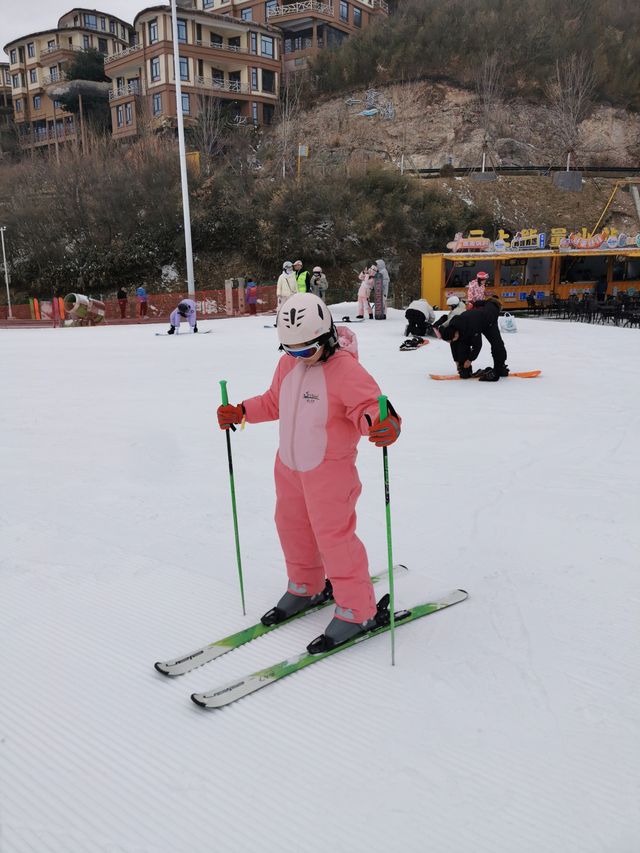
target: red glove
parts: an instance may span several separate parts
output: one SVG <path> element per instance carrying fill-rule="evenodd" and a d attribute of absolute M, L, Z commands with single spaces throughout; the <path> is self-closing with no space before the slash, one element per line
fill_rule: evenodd
<path fill-rule="evenodd" d="M 220 405 L 217 410 L 218 423 L 222 430 L 235 429 L 235 424 L 240 424 L 246 415 L 243 404 L 233 405 L 228 404 L 226 405 Z"/>
<path fill-rule="evenodd" d="M 394 443 L 400 435 L 401 429 L 401 419 L 395 412 L 391 413 L 384 420 L 376 422 L 369 427 L 369 441 L 373 443 L 378 447 L 385 447 Z"/>

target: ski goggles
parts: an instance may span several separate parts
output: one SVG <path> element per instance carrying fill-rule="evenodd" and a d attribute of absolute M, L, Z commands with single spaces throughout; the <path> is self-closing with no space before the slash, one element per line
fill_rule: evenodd
<path fill-rule="evenodd" d="M 323 344 L 319 342 L 312 343 L 314 344 L 305 345 L 302 347 L 296 347 L 282 344 L 282 349 L 288 354 L 296 358 L 309 358 L 316 354 L 323 346 Z"/>

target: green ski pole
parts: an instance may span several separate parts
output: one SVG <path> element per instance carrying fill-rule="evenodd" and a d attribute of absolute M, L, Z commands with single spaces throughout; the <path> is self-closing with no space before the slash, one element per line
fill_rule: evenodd
<path fill-rule="evenodd" d="M 238 528 L 234 478 L 230 434 L 230 430 L 226 429 L 226 434 L 227 452 L 229 469 L 230 487 L 233 519 L 236 551 L 239 580 L 243 615 L 246 615 L 243 578 Z M 220 380 L 222 403 L 224 405 L 228 405 L 227 380 Z"/>
<path fill-rule="evenodd" d="M 385 503 L 389 581 L 390 611 L 391 662 L 393 667 L 395 664 L 395 623 L 394 600 L 394 583 L 390 504 L 389 480 L 388 465 L 388 456 L 387 447 L 383 447 L 383 465 L 385 492 Z M 388 417 L 388 401 L 386 396 L 383 395 L 378 398 L 380 414 L 380 422 Z"/>

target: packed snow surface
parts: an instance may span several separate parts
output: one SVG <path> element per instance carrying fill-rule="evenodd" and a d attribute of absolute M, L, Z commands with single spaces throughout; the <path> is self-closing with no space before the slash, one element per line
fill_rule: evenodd
<path fill-rule="evenodd" d="M 328 623 L 331 608 L 298 621 L 173 681 L 156 673 L 153 661 L 171 658 L 253 623 L 285 590 L 285 572 L 273 520 L 277 424 L 250 425 L 231 436 L 248 616 L 241 613 L 230 502 L 226 442 L 216 423 L 220 379 L 227 379 L 232 403 L 267 389 L 279 354 L 271 317 L 201 323 L 212 335 L 155 337 L 158 326 L 0 331 L 0 457 L 3 499 L 0 508 L 0 850 L 4 853 L 418 853 L 636 853 L 640 848 L 640 650 L 638 330 L 518 318 L 518 334 L 505 336 L 512 370 L 542 369 L 538 380 L 432 382 L 427 374 L 453 371 L 448 345 L 438 341 L 414 352 L 401 352 L 403 314 L 391 311 L 388 321 L 354 324 L 362 361 L 403 416 L 402 438 L 389 451 L 394 561 L 407 564 L 411 573 L 396 580 L 396 607 L 432 599 L 458 586 L 469 591 L 468 601 L 396 630 L 396 666 L 391 668 L 389 635 L 374 638 L 219 711 L 203 711 L 188 696 L 298 653 Z M 358 465 L 364 489 L 359 505 L 359 533 L 367 545 L 373 572 L 387 567 L 381 451 L 362 440 Z M 478 364 L 490 363 L 486 343 Z M 340 305 L 337 319 L 355 307 Z"/>

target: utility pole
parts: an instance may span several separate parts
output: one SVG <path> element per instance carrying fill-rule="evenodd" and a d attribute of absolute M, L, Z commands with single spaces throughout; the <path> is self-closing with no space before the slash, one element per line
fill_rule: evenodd
<path fill-rule="evenodd" d="M 13 319 L 10 294 L 8 271 L 5 248 L 4 233 L 6 230 L 6 226 L 0 226 L 0 236 L 2 247 L 2 251 L 4 272 L 7 295 L 8 315 L 8 319 Z"/>
<path fill-rule="evenodd" d="M 176 98 L 176 105 L 179 151 L 183 208 L 188 294 L 191 296 L 195 295 L 195 288 L 193 262 L 188 184 L 184 130 L 184 123 L 182 107 L 182 91 L 181 82 L 176 0 L 171 0 L 174 67 Z"/>

